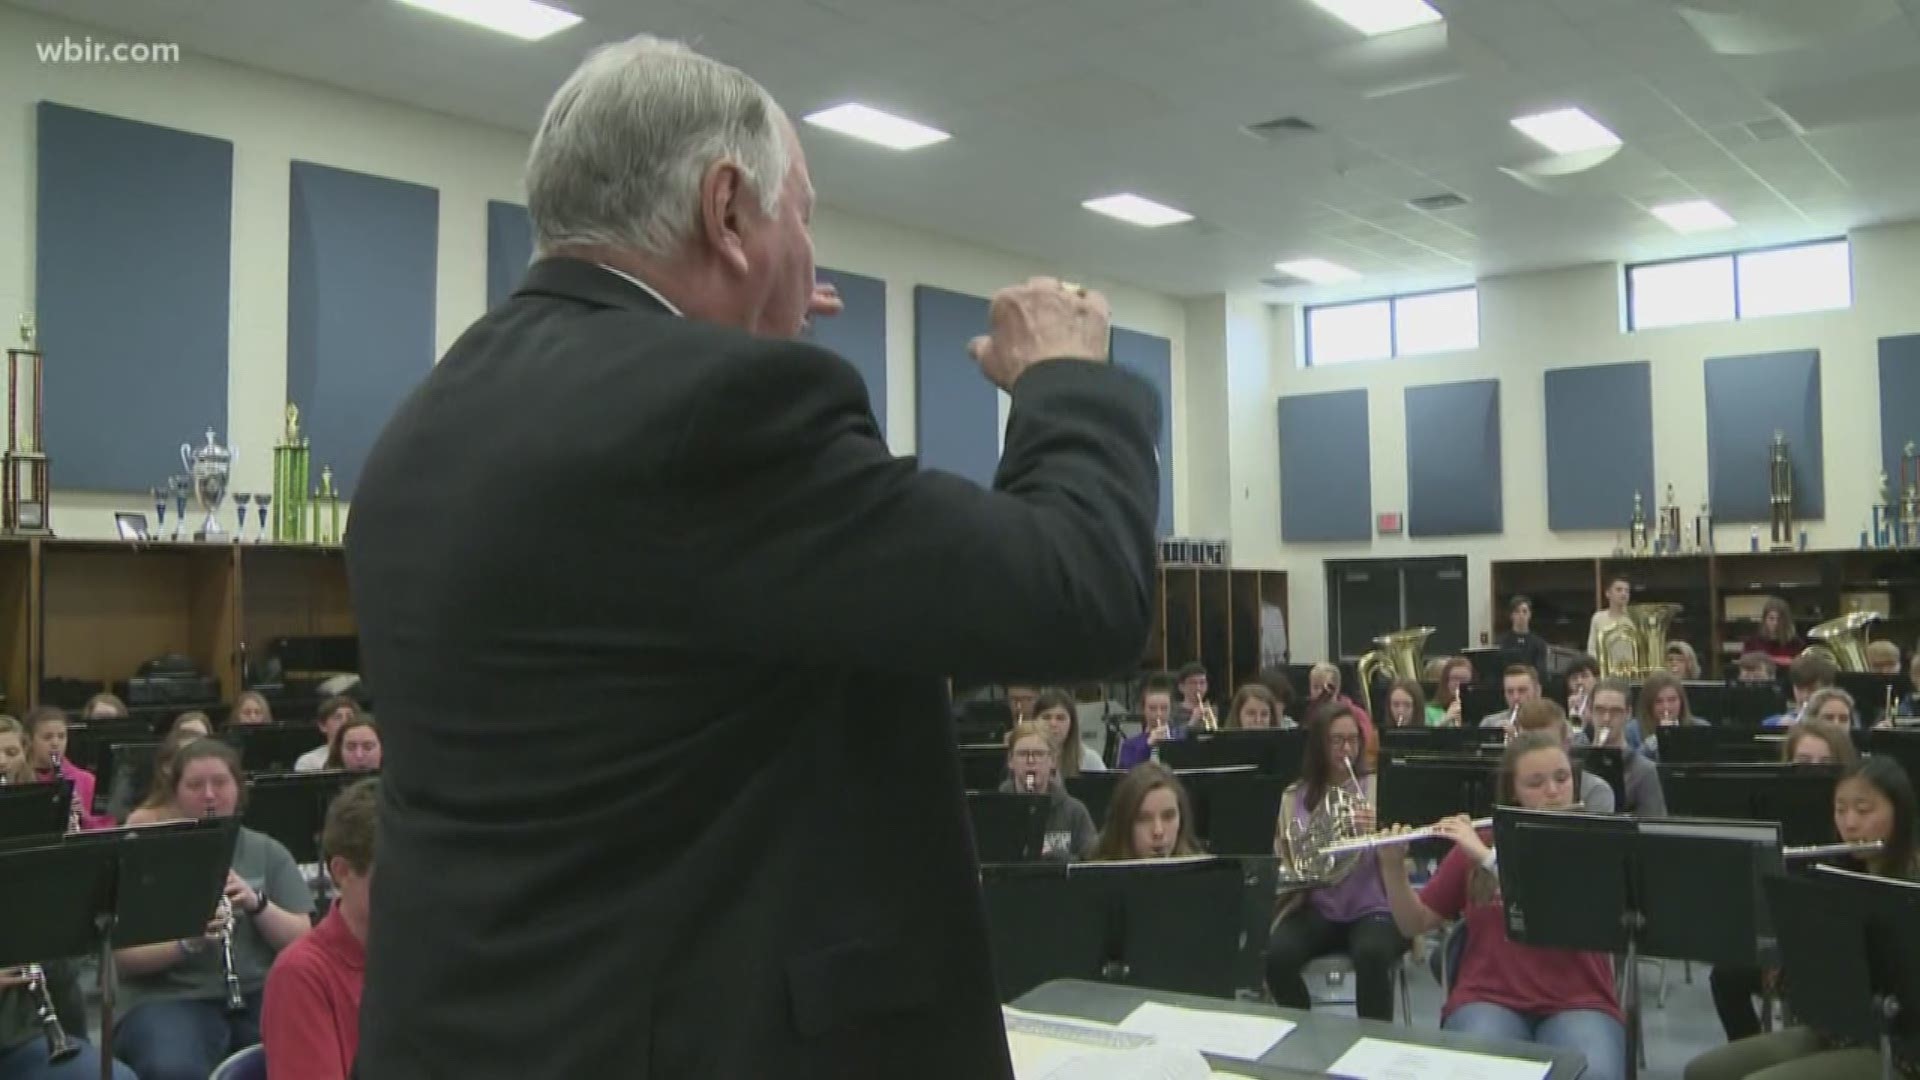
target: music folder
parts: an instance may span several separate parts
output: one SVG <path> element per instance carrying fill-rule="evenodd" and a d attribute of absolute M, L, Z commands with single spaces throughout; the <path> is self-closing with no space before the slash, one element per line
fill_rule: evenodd
<path fill-rule="evenodd" d="M 63 778 L 54 781 L 0 786 L 0 845 L 40 842 L 56 838 L 65 833 L 69 822 L 72 785 L 70 780 Z"/>

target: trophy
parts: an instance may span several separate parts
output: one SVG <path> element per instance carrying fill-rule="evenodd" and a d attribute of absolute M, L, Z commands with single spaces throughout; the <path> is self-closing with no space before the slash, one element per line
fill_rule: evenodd
<path fill-rule="evenodd" d="M 36 346 L 36 323 L 31 313 L 21 315 L 19 327 L 21 347 L 7 349 L 7 437 L 4 457 L 4 480 L 0 482 L 0 530 L 13 535 L 48 535 L 50 517 L 48 460 L 44 452 L 43 356 Z"/>
<path fill-rule="evenodd" d="M 1667 486 L 1665 500 L 1660 508 L 1658 528 L 1659 538 L 1658 544 L 1661 552 L 1668 555 L 1676 555 L 1681 553 L 1682 539 L 1680 509 L 1675 500 L 1673 486 L 1670 482 Z"/>
<path fill-rule="evenodd" d="M 1896 519 L 1894 513 L 1894 505 L 1889 493 L 1889 477 L 1883 469 L 1879 475 L 1878 498 L 1871 508 L 1871 521 L 1863 547 L 1882 548 L 1897 546 Z"/>
<path fill-rule="evenodd" d="M 176 512 L 176 523 L 172 539 L 177 541 L 181 538 L 186 516 L 186 509 L 192 487 L 192 477 L 187 475 L 177 475 L 169 478 L 168 489 L 173 496 Z"/>
<path fill-rule="evenodd" d="M 234 539 L 235 544 L 242 542 L 247 522 L 248 512 L 252 497 L 250 493 L 235 492 L 233 496 L 237 513 L 237 527 Z"/>
<path fill-rule="evenodd" d="M 1648 525 L 1644 512 L 1641 492 L 1635 491 L 1633 502 L 1633 510 L 1630 528 L 1630 553 L 1636 557 L 1646 554 Z"/>
<path fill-rule="evenodd" d="M 320 486 L 313 491 L 311 504 L 313 517 L 311 535 L 314 542 L 322 544 L 340 544 L 340 511 L 341 499 L 334 485 L 331 467 L 327 465 L 322 468 Z"/>
<path fill-rule="evenodd" d="M 1792 465 L 1787 441 L 1783 431 L 1775 430 L 1770 448 L 1769 463 L 1770 551 L 1792 551 L 1796 544 L 1793 511 Z"/>
<path fill-rule="evenodd" d="M 1901 547 L 1911 547 L 1920 546 L 1920 453 L 1916 453 L 1916 444 L 1910 441 L 1905 444 L 1900 464 L 1901 471 L 1900 518 L 1899 531 L 1901 535 Z"/>
<path fill-rule="evenodd" d="M 258 493 L 255 498 L 258 513 L 259 531 L 256 542 L 268 539 L 269 512 L 273 496 L 269 493 Z"/>
<path fill-rule="evenodd" d="M 1713 518 L 1709 502 L 1704 498 L 1700 504 L 1699 513 L 1695 520 L 1695 549 L 1701 552 L 1711 552 L 1713 548 Z"/>
<path fill-rule="evenodd" d="M 273 520 L 272 540 L 296 542 L 308 539 L 306 510 L 311 452 L 307 440 L 300 432 L 298 406 L 290 402 L 286 407 L 283 440 L 274 447 L 274 472 L 271 498 L 263 496 L 260 503 L 262 507 L 273 505 L 279 509 Z"/>
<path fill-rule="evenodd" d="M 158 487 L 151 489 L 156 515 L 156 522 L 154 531 L 152 535 L 155 540 L 159 539 L 164 528 L 167 514 L 168 487 Z"/>
<path fill-rule="evenodd" d="M 190 488 L 196 507 L 206 515 L 193 534 L 194 540 L 212 540 L 223 532 L 216 515 L 225 498 L 236 451 L 232 447 L 218 445 L 214 429 L 210 427 L 205 432 L 206 443 L 197 449 L 186 443 L 181 444 L 180 456 L 190 478 Z"/>

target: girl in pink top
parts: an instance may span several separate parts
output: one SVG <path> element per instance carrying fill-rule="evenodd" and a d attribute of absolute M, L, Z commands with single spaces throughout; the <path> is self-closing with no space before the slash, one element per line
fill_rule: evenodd
<path fill-rule="evenodd" d="M 1623 1080 L 1626 1068 L 1624 1024 L 1615 989 L 1611 961 L 1607 954 L 1533 947 L 1515 943 L 1507 938 L 1489 831 L 1481 834 L 1463 814 L 1439 822 L 1435 829 L 1455 843 L 1431 881 L 1416 897 L 1406 877 L 1405 844 L 1379 848 L 1382 875 L 1395 920 L 1403 934 L 1413 938 L 1456 918 L 1464 918 L 1467 937 L 1442 1014 L 1443 1029 L 1493 1039 L 1528 1041 L 1582 1052 L 1591 1080 Z M 1565 809 L 1574 803 L 1576 787 L 1572 766 L 1558 739 L 1542 733 L 1526 733 L 1507 744 L 1499 768 L 1499 803 L 1534 809 Z"/>
<path fill-rule="evenodd" d="M 71 781 L 73 804 L 79 808 L 79 822 L 82 829 L 88 830 L 114 827 L 118 823 L 109 815 L 96 815 L 92 812 L 96 783 L 94 775 L 66 759 L 68 737 L 66 716 L 62 711 L 52 708 L 40 708 L 29 714 L 26 723 L 30 764 L 37 779 L 51 780 L 63 777 Z"/>

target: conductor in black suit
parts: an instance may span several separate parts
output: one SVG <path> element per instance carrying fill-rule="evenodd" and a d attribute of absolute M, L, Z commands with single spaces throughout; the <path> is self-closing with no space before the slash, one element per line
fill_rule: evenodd
<path fill-rule="evenodd" d="M 347 553 L 367 681 L 378 697 L 386 762 L 358 1070 L 361 1080 L 592 1078 L 994 1078 L 1010 1075 L 943 679 L 1081 679 L 1132 667 L 1148 635 L 1156 507 L 1156 401 L 1145 384 L 1107 365 L 1108 311 L 1100 295 L 1045 278 L 999 292 L 972 354 L 988 379 L 1013 395 L 1004 451 L 992 491 L 889 454 L 855 369 L 796 338 L 808 317 L 837 307 L 816 285 L 808 218 L 815 198 L 795 130 L 764 89 L 740 72 L 654 38 L 599 50 L 561 87 L 540 124 L 525 178 L 539 255 L 516 293 L 469 328 L 388 424 L 355 491 Z"/>

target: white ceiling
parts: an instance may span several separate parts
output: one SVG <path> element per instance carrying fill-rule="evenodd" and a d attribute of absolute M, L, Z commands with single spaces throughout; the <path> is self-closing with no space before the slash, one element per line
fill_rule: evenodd
<path fill-rule="evenodd" d="M 384 0 L 8 0 L 17 6 L 467 118 L 530 131 L 549 95 L 590 46 L 642 31 L 682 38 L 760 78 L 794 115 L 855 99 L 950 130 L 951 142 L 900 155 L 809 128 L 803 131 L 818 190 L 827 204 L 1025 254 L 1064 271 L 1111 277 L 1180 296 L 1255 287 L 1278 259 L 1323 256 L 1366 273 L 1345 295 L 1451 283 L 1522 269 L 1655 257 L 1836 234 L 1850 227 L 1920 215 L 1920 0 L 1432 0 L 1448 17 L 1444 27 L 1368 40 L 1302 0 L 570 0 L 585 22 L 542 43 L 525 45 Z M 1622 152 L 1586 171 L 1525 183 L 1514 174 L 1543 153 L 1507 125 L 1509 117 L 1564 105 L 1581 105 L 1626 140 Z M 1079 209 L 1083 198 L 1131 189 L 1197 214 L 1190 225 L 1143 231 Z M 1657 201 L 1710 197 L 1741 222 L 1738 231 L 1680 238 L 1643 211 Z M 1320 133 L 1263 143 L 1241 128 L 1285 115 L 1308 119 Z M 1446 191 L 1466 196 L 1467 206 L 1431 214 L 1407 208 L 1405 200 Z M 1320 298 L 1329 290 L 1288 289 L 1273 297 Z"/>

